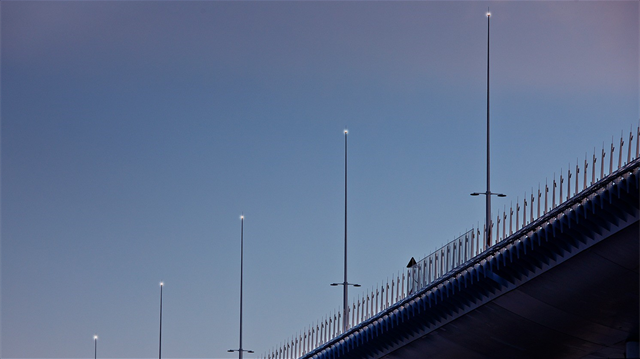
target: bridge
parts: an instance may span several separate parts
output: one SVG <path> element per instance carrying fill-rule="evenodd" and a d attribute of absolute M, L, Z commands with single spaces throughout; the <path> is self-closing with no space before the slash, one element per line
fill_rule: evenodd
<path fill-rule="evenodd" d="M 264 358 L 532 358 L 638 358 L 640 218 L 640 126 L 636 132 L 635 154 L 632 158 L 633 133 L 630 134 L 623 163 L 624 139 L 620 139 L 617 156 L 614 146 L 580 165 L 559 179 L 516 206 L 498 215 L 495 224 L 495 235 L 486 249 L 479 229 L 471 230 L 420 261 L 412 261 L 408 269 L 389 283 L 362 297 L 350 307 L 351 323 L 357 323 L 342 333 L 340 313 L 330 315 L 276 349 L 264 354 Z M 599 158 L 600 176 L 595 177 Z M 610 170 L 605 173 L 606 161 Z"/>

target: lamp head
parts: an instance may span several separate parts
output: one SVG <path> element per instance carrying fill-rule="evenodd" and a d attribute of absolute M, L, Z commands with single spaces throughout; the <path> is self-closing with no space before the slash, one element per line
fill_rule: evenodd
<path fill-rule="evenodd" d="M 165 284 L 162 282 L 159 283 L 161 287 Z"/>
<path fill-rule="evenodd" d="M 98 338 L 97 334 L 96 336 L 95 334 L 93 337 L 94 340 L 97 340 Z"/>
<path fill-rule="evenodd" d="M 477 196 L 480 194 L 476 192 L 469 194 L 472 196 Z"/>
<path fill-rule="evenodd" d="M 348 134 L 348 130 L 345 128 L 344 130 L 344 134 L 347 135 Z"/>

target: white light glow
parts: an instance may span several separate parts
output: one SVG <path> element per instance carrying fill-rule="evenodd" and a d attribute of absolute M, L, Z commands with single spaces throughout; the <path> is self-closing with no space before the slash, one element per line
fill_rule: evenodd
<path fill-rule="evenodd" d="M 347 133 L 348 135 L 348 131 L 346 128 L 344 131 L 345 136 Z"/>
<path fill-rule="evenodd" d="M 244 219 L 244 215 L 241 215 L 240 218 L 241 219 L 243 220 Z"/>
<path fill-rule="evenodd" d="M 488 11 L 486 14 L 487 17 L 490 17 L 491 15 L 490 11 L 489 13 Z"/>
<path fill-rule="evenodd" d="M 165 284 L 162 282 L 160 282 L 160 286 L 163 286 Z"/>
<path fill-rule="evenodd" d="M 95 340 L 99 339 L 98 338 L 97 334 L 96 336 L 95 334 L 93 338 L 95 339 L 93 340 Z"/>

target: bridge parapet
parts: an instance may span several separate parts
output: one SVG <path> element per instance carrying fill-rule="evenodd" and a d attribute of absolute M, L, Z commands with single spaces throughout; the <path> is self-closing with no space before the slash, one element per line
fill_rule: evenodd
<path fill-rule="evenodd" d="M 579 211 L 587 211 L 594 201 L 602 201 L 601 194 L 619 184 L 611 179 L 620 177 L 624 183 L 626 177 L 633 173 L 635 183 L 640 165 L 640 126 L 629 134 L 626 151 L 626 161 L 623 161 L 624 139 L 622 134 L 619 142 L 617 162 L 615 156 L 616 147 L 612 141 L 608 153 L 603 146 L 600 156 L 593 155 L 591 161 L 585 159 L 581 166 L 578 160 L 573 173 L 570 165 L 566 172 L 561 172 L 557 182 L 555 176 L 550 187 L 546 182 L 543 191 L 539 185 L 537 192 L 532 189 L 528 197 L 526 191 L 521 203 L 517 200 L 515 207 L 505 208 L 490 225 L 496 227 L 495 236 L 486 241 L 480 234 L 487 232 L 478 227 L 473 228 L 419 261 L 411 267 L 401 271 L 380 287 L 365 293 L 353 302 L 348 311 L 351 326 L 345 334 L 341 331 L 343 319 L 339 311 L 334 312 L 288 340 L 282 345 L 261 356 L 268 359 L 314 356 L 320 349 L 329 345 L 338 345 L 346 335 L 392 311 L 403 302 L 430 287 L 436 288 L 445 287 L 444 283 L 463 267 L 478 267 L 483 261 L 492 265 L 495 260 L 495 253 L 504 252 L 501 256 L 511 255 L 513 248 L 522 248 L 522 238 L 532 238 L 539 235 L 534 233 L 543 227 L 553 231 L 569 223 L 563 217 L 574 215 Z M 600 162 L 599 177 L 596 171 L 598 157 Z M 609 171 L 605 172 L 605 162 L 609 162 Z M 483 244 L 488 242 L 492 244 L 488 249 Z M 635 152 L 632 145 L 635 136 Z"/>

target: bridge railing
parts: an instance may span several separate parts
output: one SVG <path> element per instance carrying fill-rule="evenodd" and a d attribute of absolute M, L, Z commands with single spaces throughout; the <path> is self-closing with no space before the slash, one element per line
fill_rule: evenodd
<path fill-rule="evenodd" d="M 407 294 L 409 295 L 427 286 L 445 274 L 461 265 L 478 254 L 477 249 L 479 245 L 476 241 L 477 236 L 474 235 L 474 229 L 472 229 L 445 245 L 428 256 L 418 261 L 407 270 Z"/>
<path fill-rule="evenodd" d="M 496 217 L 490 220 L 491 229 L 489 243 L 493 245 L 504 240 L 519 230 L 543 216 L 566 201 L 581 193 L 594 184 L 616 172 L 629 163 L 640 157 L 640 126 L 634 131 L 630 131 L 628 138 L 622 133 L 619 142 L 612 139 L 611 145 L 607 148 L 603 145 L 599 154 L 595 149 L 590 159 L 585 155 L 584 161 L 576 159 L 575 166 L 570 163 L 565 170 L 561 169 L 557 177 L 555 173 L 551 182 L 547 180 L 544 185 L 538 184 L 537 191 L 533 186 L 529 192 L 525 191 L 523 197 L 517 196 L 515 206 L 511 204 L 508 209 L 505 205 L 502 211 L 498 211 Z M 477 231 L 475 235 L 484 237 L 486 222 L 482 232 Z M 628 140 L 625 144 L 625 136 Z"/>
<path fill-rule="evenodd" d="M 486 244 L 493 245 L 499 243 L 591 186 L 621 169 L 624 166 L 640 157 L 640 125 L 635 132 L 630 131 L 626 148 L 623 134 L 618 143 L 618 153 L 616 158 L 616 147 L 613 140 L 607 152 L 604 146 L 597 156 L 595 150 L 590 161 L 585 154 L 584 162 L 577 160 L 574 168 L 570 163 L 565 173 L 561 170 L 557 182 L 555 173 L 552 183 L 546 182 L 543 190 L 539 184 L 537 191 L 525 192 L 522 202 L 518 196 L 514 208 L 512 204 L 507 212 L 506 206 L 497 214 L 495 222 L 491 219 L 489 237 L 486 241 L 486 222 L 481 230 L 479 226 L 464 233 L 406 269 L 400 271 L 384 284 L 361 295 L 348 307 L 348 330 L 367 320 L 414 293 L 428 286 L 471 259 L 488 249 Z M 298 358 L 342 334 L 343 320 L 342 311 L 336 310 L 289 339 L 277 347 L 263 354 L 262 357 L 267 359 Z M 597 172 L 598 158 L 600 163 Z M 635 136 L 635 146 L 632 145 Z"/>
<path fill-rule="evenodd" d="M 415 292 L 427 286 L 472 258 L 479 253 L 479 244 L 472 228 L 465 233 L 440 248 L 430 255 L 418 261 L 410 268 L 398 272 L 377 288 L 371 289 L 360 296 L 348 307 L 348 329 L 356 326 L 381 312 Z M 282 358 L 297 358 L 338 336 L 342 334 L 343 321 L 342 312 L 337 310 L 315 323 L 262 356 L 269 359 Z"/>

